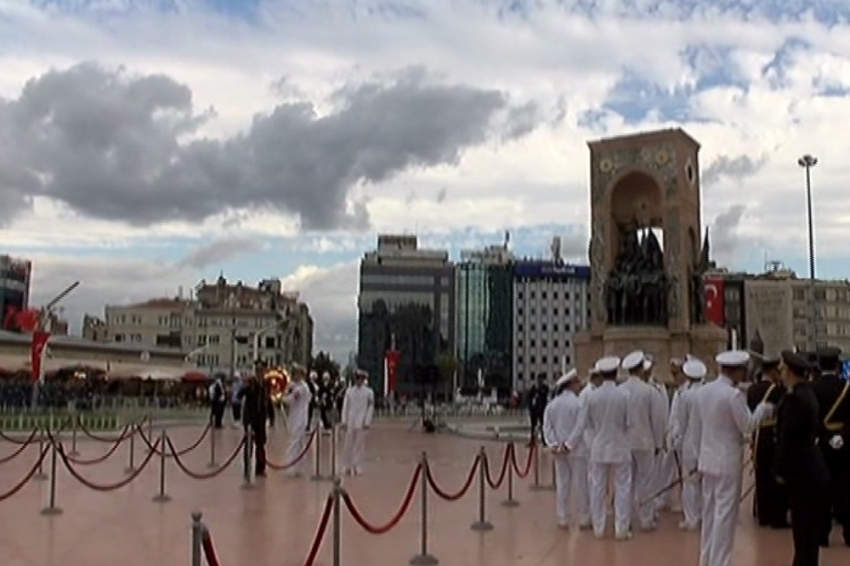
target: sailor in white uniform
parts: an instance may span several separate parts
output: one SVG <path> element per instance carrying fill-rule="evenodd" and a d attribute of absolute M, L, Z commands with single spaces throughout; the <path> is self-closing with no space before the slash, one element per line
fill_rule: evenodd
<path fill-rule="evenodd" d="M 655 414 L 654 419 L 664 423 L 664 431 L 657 443 L 656 455 L 654 459 L 652 486 L 651 493 L 657 493 L 665 488 L 675 476 L 675 457 L 667 442 L 669 434 L 669 422 L 671 407 L 671 399 L 665 384 L 653 376 L 654 361 L 651 355 L 647 354 L 643 363 L 644 375 L 644 381 L 652 387 L 655 393 L 653 408 Z M 660 509 L 669 509 L 672 505 L 672 490 L 666 490 L 658 496 L 652 504 L 653 520 L 657 524 Z"/>
<path fill-rule="evenodd" d="M 589 466 L 590 446 L 592 439 L 590 430 L 585 428 L 582 441 L 572 454 L 573 460 L 573 488 L 574 498 L 577 503 L 577 511 L 580 529 L 587 529 L 592 527 L 589 481 Z M 579 397 L 580 405 L 585 406 L 590 393 L 602 384 L 602 376 L 594 367 L 590 372 L 588 381 L 581 390 Z"/>
<path fill-rule="evenodd" d="M 681 453 L 677 449 L 674 441 L 675 433 L 676 416 L 681 394 L 688 380 L 682 375 L 682 369 L 685 359 L 675 358 L 670 360 L 670 371 L 673 382 L 673 393 L 670 401 L 667 419 L 667 435 L 665 439 L 665 452 L 659 463 L 657 490 L 666 490 L 657 500 L 657 509 L 662 510 L 667 509 L 681 511 L 681 508 L 677 508 L 674 503 L 674 494 L 675 488 L 669 490 L 668 486 L 674 485 L 677 480 L 681 480 Z"/>
<path fill-rule="evenodd" d="M 681 497 L 683 518 L 678 527 L 684 530 L 697 530 L 701 519 L 702 504 L 700 478 L 697 472 L 699 451 L 699 421 L 696 397 L 707 373 L 707 368 L 703 362 L 695 358 L 689 358 L 682 367 L 682 372 L 687 380 L 678 393 L 678 398 L 671 417 L 671 437 L 672 445 L 679 456 L 682 485 Z"/>
<path fill-rule="evenodd" d="M 594 533 L 597 538 L 604 538 L 607 515 L 606 496 L 609 483 L 613 479 L 615 495 L 615 535 L 617 540 L 627 540 L 633 538 L 630 530 L 631 500 L 631 458 L 628 434 L 631 427 L 630 399 L 628 393 L 616 384 L 618 369 L 620 360 L 615 355 L 597 360 L 595 368 L 602 375 L 603 383 L 588 395 L 586 403 L 581 406 L 578 423 L 566 444 L 567 450 L 571 450 L 581 442 L 586 431 L 590 432 L 589 478 L 591 511 Z"/>
<path fill-rule="evenodd" d="M 368 374 L 362 370 L 356 370 L 354 384 L 348 388 L 344 397 L 341 418 L 341 426 L 345 433 L 343 447 L 342 460 L 344 472 L 348 475 L 359 475 L 362 471 L 362 463 L 364 459 L 366 434 L 372 422 L 374 407 L 374 394 L 368 383 Z"/>
<path fill-rule="evenodd" d="M 307 432 L 309 413 L 309 407 L 312 397 L 310 390 L 305 381 L 306 371 L 301 365 L 294 365 L 292 380 L 283 397 L 283 403 L 288 407 L 287 426 L 289 436 L 286 457 L 286 462 L 293 462 L 302 454 L 309 439 Z M 287 471 L 287 475 L 297 477 L 303 473 L 309 463 L 309 458 L 302 458 L 299 462 Z"/>
<path fill-rule="evenodd" d="M 555 387 L 555 396 L 545 407 L 543 422 L 543 436 L 546 446 L 552 450 L 554 456 L 556 495 L 556 513 L 559 527 L 565 529 L 569 526 L 569 503 L 576 470 L 574 468 L 575 454 L 582 449 L 583 440 L 570 451 L 566 448 L 566 443 L 578 421 L 580 406 L 578 394 L 582 386 L 575 368 L 557 380 Z"/>
<path fill-rule="evenodd" d="M 701 535 L 700 566 L 729 566 L 733 547 L 741 495 L 744 445 L 760 421 L 771 416 L 774 410 L 773 406 L 762 403 L 751 413 L 748 407 L 745 394 L 736 386 L 747 378 L 747 366 L 751 356 L 745 351 L 735 350 L 721 353 L 715 358 L 720 370 L 717 379 L 701 387 L 695 398 L 697 409 L 699 432 L 698 470 L 702 476 L 701 484 L 703 501 Z"/>
<path fill-rule="evenodd" d="M 632 526 L 645 531 L 654 530 L 656 526 L 655 515 L 655 502 L 652 498 L 656 485 L 656 455 L 660 454 L 666 429 L 666 421 L 661 418 L 658 409 L 658 392 L 650 385 L 644 381 L 644 367 L 645 355 L 643 351 L 637 350 L 625 357 L 621 366 L 629 373 L 629 378 L 618 387 L 629 393 L 629 406 L 632 412 L 632 426 L 628 432 L 628 441 L 631 451 L 633 504 L 632 517 Z"/>

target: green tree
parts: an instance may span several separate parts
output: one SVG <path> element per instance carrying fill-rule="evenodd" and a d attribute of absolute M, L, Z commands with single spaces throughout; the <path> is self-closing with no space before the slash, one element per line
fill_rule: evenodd
<path fill-rule="evenodd" d="M 435 364 L 438 368 L 440 384 L 446 400 L 451 401 L 454 397 L 454 390 L 455 374 L 460 385 L 461 379 L 462 364 L 450 351 L 442 351 L 436 357 Z"/>
<path fill-rule="evenodd" d="M 315 356 L 311 358 L 310 366 L 310 370 L 316 372 L 320 377 L 324 372 L 328 372 L 335 381 L 341 374 L 341 370 L 340 366 L 327 352 L 319 351 Z"/>

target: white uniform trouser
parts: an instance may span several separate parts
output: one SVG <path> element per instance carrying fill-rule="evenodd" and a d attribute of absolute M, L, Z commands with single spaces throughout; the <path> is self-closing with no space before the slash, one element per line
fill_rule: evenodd
<path fill-rule="evenodd" d="M 616 534 L 623 534 L 629 531 L 629 526 L 631 513 L 632 487 L 632 467 L 630 462 L 618 463 L 599 463 L 591 461 L 589 467 L 590 500 L 593 528 L 596 535 L 600 536 L 605 533 L 607 513 L 607 490 L 612 474 L 615 494 L 614 500 L 615 528 Z"/>
<path fill-rule="evenodd" d="M 569 520 L 569 503 L 574 471 L 573 458 L 565 454 L 555 454 L 553 458 L 555 473 L 555 480 L 556 494 L 555 498 L 557 519 L 560 524 L 566 524 Z"/>
<path fill-rule="evenodd" d="M 346 470 L 360 470 L 364 459 L 366 430 L 362 428 L 356 428 L 348 427 L 345 432 L 342 457 L 343 468 Z"/>
<path fill-rule="evenodd" d="M 673 503 L 673 493 L 676 489 L 667 489 L 677 479 L 676 456 L 672 450 L 668 450 L 658 455 L 656 459 L 656 480 L 653 492 L 667 490 L 656 499 L 656 508 L 667 507 L 672 507 Z"/>
<path fill-rule="evenodd" d="M 289 469 L 290 474 L 302 473 L 310 459 L 302 456 L 309 436 L 305 425 L 300 426 L 292 426 L 289 430 L 288 444 L 284 461 L 287 464 L 294 462 L 299 456 L 303 457 L 297 462 Z"/>
<path fill-rule="evenodd" d="M 580 524 L 585 525 L 591 523 L 589 480 L 589 460 L 587 455 L 571 455 L 573 475 L 572 480 L 572 490 L 577 507 L 577 513 Z"/>
<path fill-rule="evenodd" d="M 701 536 L 700 566 L 729 566 L 733 547 L 738 515 L 742 480 L 741 473 L 722 475 L 702 474 L 702 488 L 703 502 Z"/>
<path fill-rule="evenodd" d="M 655 485 L 655 458 L 653 451 L 636 450 L 632 452 L 632 472 L 633 516 L 632 526 L 647 529 L 653 525 L 655 511 L 654 502 L 646 500 L 653 495 L 653 489 Z"/>
<path fill-rule="evenodd" d="M 694 526 L 698 524 L 701 519 L 702 507 L 702 501 L 701 482 L 699 474 L 691 471 L 697 470 L 697 460 L 682 460 L 683 471 L 682 496 L 681 498 L 684 521 L 689 525 Z"/>

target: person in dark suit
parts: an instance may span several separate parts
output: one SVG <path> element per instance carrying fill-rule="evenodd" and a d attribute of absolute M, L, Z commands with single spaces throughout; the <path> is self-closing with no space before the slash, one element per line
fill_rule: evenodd
<path fill-rule="evenodd" d="M 547 384 L 545 375 L 540 375 L 537 383 L 532 386 L 528 393 L 531 434 L 530 443 L 539 440 L 539 436 L 542 426 L 545 408 L 549 400 L 550 392 Z"/>
<path fill-rule="evenodd" d="M 848 382 L 840 377 L 840 349 L 831 347 L 819 349 L 818 356 L 821 374 L 812 381 L 812 387 L 819 403 L 819 440 L 830 475 L 831 481 L 829 488 L 829 505 L 823 510 L 823 514 L 819 521 L 821 546 L 829 547 L 833 521 L 842 526 L 844 543 L 850 547 L 850 394 Z"/>
<path fill-rule="evenodd" d="M 818 402 L 808 378 L 809 365 L 804 358 L 790 351 L 782 351 L 782 378 L 788 391 L 778 407 L 776 429 L 776 453 L 774 469 L 776 481 L 786 487 L 790 504 L 794 552 L 792 566 L 819 566 L 819 520 L 827 503 L 829 475 L 818 441 L 820 427 Z"/>
<path fill-rule="evenodd" d="M 760 526 L 770 527 L 778 529 L 787 528 L 788 502 L 784 487 L 776 482 L 773 472 L 773 466 L 775 455 L 775 419 L 765 419 L 753 433 L 755 492 L 753 500 L 753 513 Z M 785 394 L 786 389 L 782 382 L 779 369 L 780 358 L 763 358 L 760 379 L 747 389 L 747 404 L 752 412 L 759 404 L 765 402 L 778 406 Z"/>
<path fill-rule="evenodd" d="M 268 406 L 269 392 L 263 380 L 255 376 L 251 376 L 242 391 L 244 400 L 243 423 L 252 430 L 255 460 L 255 476 L 260 477 L 265 477 L 266 461 L 265 447 L 267 440 L 267 431 L 266 426 L 268 419 Z"/>

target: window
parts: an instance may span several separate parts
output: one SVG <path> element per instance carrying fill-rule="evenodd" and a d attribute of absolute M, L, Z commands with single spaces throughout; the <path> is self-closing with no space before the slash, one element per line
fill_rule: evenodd
<path fill-rule="evenodd" d="M 536 341 L 535 339 L 531 339 L 530 342 L 530 347 L 532 348 L 536 348 Z"/>
<path fill-rule="evenodd" d="M 122 334 L 115 334 L 114 339 L 115 342 L 124 342 L 125 340 L 125 336 Z"/>
<path fill-rule="evenodd" d="M 557 345 L 559 344 L 558 340 L 554 340 L 552 345 L 556 350 L 559 346 Z"/>
<path fill-rule="evenodd" d="M 524 328 L 524 326 L 522 323 L 518 323 L 517 326 L 517 331 L 519 332 L 523 332 Z"/>
<path fill-rule="evenodd" d="M 547 295 L 546 291 L 542 291 L 541 294 L 541 298 L 543 299 L 547 299 Z"/>
<path fill-rule="evenodd" d="M 548 363 L 548 359 L 547 356 L 543 355 L 541 358 L 541 364 L 545 364 L 544 365 Z"/>
<path fill-rule="evenodd" d="M 554 307 L 552 312 L 553 316 L 558 316 L 559 312 L 559 309 L 556 307 Z"/>
<path fill-rule="evenodd" d="M 558 332 L 559 328 L 557 323 L 553 323 L 553 327 L 552 328 L 553 332 Z"/>
<path fill-rule="evenodd" d="M 547 332 L 547 325 L 545 322 L 541 324 L 541 331 L 543 332 Z"/>
<path fill-rule="evenodd" d="M 553 291 L 553 299 L 558 299 L 558 293 L 557 291 Z"/>
<path fill-rule="evenodd" d="M 535 363 L 536 365 L 536 356 L 532 355 L 530 357 L 530 364 L 534 365 Z"/>
<path fill-rule="evenodd" d="M 522 355 L 518 355 L 517 358 L 517 363 L 518 365 L 522 365 L 523 363 L 523 359 L 524 359 Z"/>
<path fill-rule="evenodd" d="M 542 339 L 541 342 L 541 347 L 543 348 L 547 348 L 547 341 L 546 339 Z"/>
<path fill-rule="evenodd" d="M 530 293 L 530 297 L 531 299 L 535 299 L 536 297 L 536 293 L 533 289 Z"/>
<path fill-rule="evenodd" d="M 210 345 L 211 344 L 219 344 L 220 342 L 220 336 L 218 335 L 210 335 L 208 339 Z"/>

